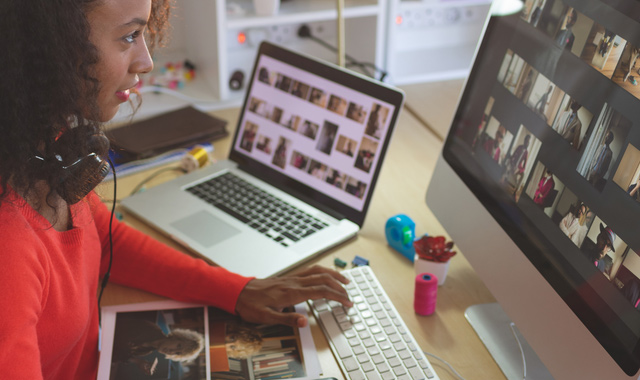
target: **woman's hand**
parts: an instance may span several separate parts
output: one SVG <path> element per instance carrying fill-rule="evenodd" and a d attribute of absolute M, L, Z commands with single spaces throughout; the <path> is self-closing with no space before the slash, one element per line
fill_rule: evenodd
<path fill-rule="evenodd" d="M 341 284 L 347 284 L 349 280 L 336 271 L 320 266 L 314 266 L 295 275 L 272 278 L 251 280 L 240 293 L 236 306 L 236 312 L 240 317 L 249 322 L 269 324 L 282 324 L 291 326 L 302 327 L 307 326 L 307 319 L 299 313 L 283 312 L 284 308 L 303 302 L 309 299 L 320 299 L 324 298 L 342 303 L 346 308 L 353 305 L 349 299 L 348 294 Z"/>

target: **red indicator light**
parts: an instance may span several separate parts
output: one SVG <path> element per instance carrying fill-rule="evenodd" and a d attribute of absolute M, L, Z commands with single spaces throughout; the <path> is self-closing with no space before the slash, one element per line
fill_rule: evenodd
<path fill-rule="evenodd" d="M 243 32 L 239 32 L 237 37 L 237 41 L 241 44 L 244 44 L 246 41 L 246 34 Z"/>
<path fill-rule="evenodd" d="M 398 15 L 398 17 L 397 15 L 395 21 L 397 25 L 401 25 L 403 21 L 403 20 L 402 16 Z"/>

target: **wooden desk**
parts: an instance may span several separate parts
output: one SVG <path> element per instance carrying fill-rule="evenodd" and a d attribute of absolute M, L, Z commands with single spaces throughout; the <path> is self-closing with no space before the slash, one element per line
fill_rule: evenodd
<path fill-rule="evenodd" d="M 365 223 L 358 237 L 317 257 L 309 263 L 332 267 L 334 258 L 338 257 L 349 263 L 356 254 L 369 259 L 370 265 L 423 350 L 436 355 L 446 360 L 467 379 L 504 379 L 503 374 L 464 317 L 464 311 L 469 305 L 495 301 L 462 254 L 456 255 L 452 260 L 447 280 L 439 289 L 436 313 L 430 316 L 418 316 L 413 310 L 414 271 L 412 263 L 387 245 L 384 232 L 385 223 L 389 217 L 401 213 L 409 215 L 416 223 L 416 234 L 445 235 L 444 230 L 424 203 L 428 183 L 441 147 L 441 142 L 407 112 L 402 112 L 384 163 Z M 325 376 L 343 378 L 321 329 L 311 317 L 310 324 Z M 102 300 L 104 305 L 157 300 L 157 296 L 109 283 Z M 118 198 L 126 196 L 148 173 L 118 179 Z M 124 220 L 131 225 L 177 248 L 181 248 L 132 216 L 125 214 Z M 227 157 L 231 137 L 215 143 L 214 156 L 221 159 Z M 234 128 L 238 117 L 237 109 L 215 111 L 216 115 L 229 121 L 230 130 Z M 457 379 L 439 360 L 430 359 L 441 379 Z M 106 183 L 98 189 L 107 199 L 112 197 L 112 184 Z M 150 185 L 156 184 L 172 177 L 170 173 L 155 179 Z"/>

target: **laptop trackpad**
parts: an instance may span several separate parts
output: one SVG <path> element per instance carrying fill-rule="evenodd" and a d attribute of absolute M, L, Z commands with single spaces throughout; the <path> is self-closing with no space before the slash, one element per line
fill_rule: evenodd
<path fill-rule="evenodd" d="M 241 232 L 241 231 L 228 224 L 224 221 L 206 211 L 200 211 L 191 215 L 176 221 L 170 224 L 175 228 L 204 247 L 210 247 Z"/>

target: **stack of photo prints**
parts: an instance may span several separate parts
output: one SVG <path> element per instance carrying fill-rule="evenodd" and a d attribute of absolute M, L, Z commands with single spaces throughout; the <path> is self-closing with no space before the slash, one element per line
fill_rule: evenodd
<path fill-rule="evenodd" d="M 391 118 L 392 106 L 328 80 L 285 66 L 280 67 L 281 63 L 268 57 L 262 57 L 243 119 L 237 148 L 253 158 L 303 183 L 314 183 L 314 187 L 349 206 L 361 210 L 372 180 Z"/>
<path fill-rule="evenodd" d="M 214 380 L 245 379 L 256 380 L 279 379 L 314 379 L 320 376 L 320 367 L 309 327 L 297 328 L 281 325 L 260 325 L 244 322 L 238 317 L 215 308 L 169 301 L 159 301 L 146 303 L 103 307 L 102 313 L 102 327 L 101 348 L 98 379 L 105 380 L 163 379 L 182 380 Z M 303 303 L 294 307 L 296 312 L 307 314 Z"/>
<path fill-rule="evenodd" d="M 617 20 L 599 18 L 603 15 L 591 1 L 554 0 L 526 0 L 523 11 L 514 25 L 514 34 L 504 37 L 504 56 L 494 57 L 495 75 L 477 80 L 484 83 L 474 96 L 482 100 L 475 111 L 476 117 L 454 127 L 455 136 L 465 144 L 491 181 L 512 200 L 568 261 L 586 277 L 601 276 L 612 285 L 606 299 L 640 309 L 640 236 L 637 232 L 640 222 L 640 127 L 640 36 L 638 23 L 619 11 Z M 621 2 L 604 0 L 613 8 Z"/>

